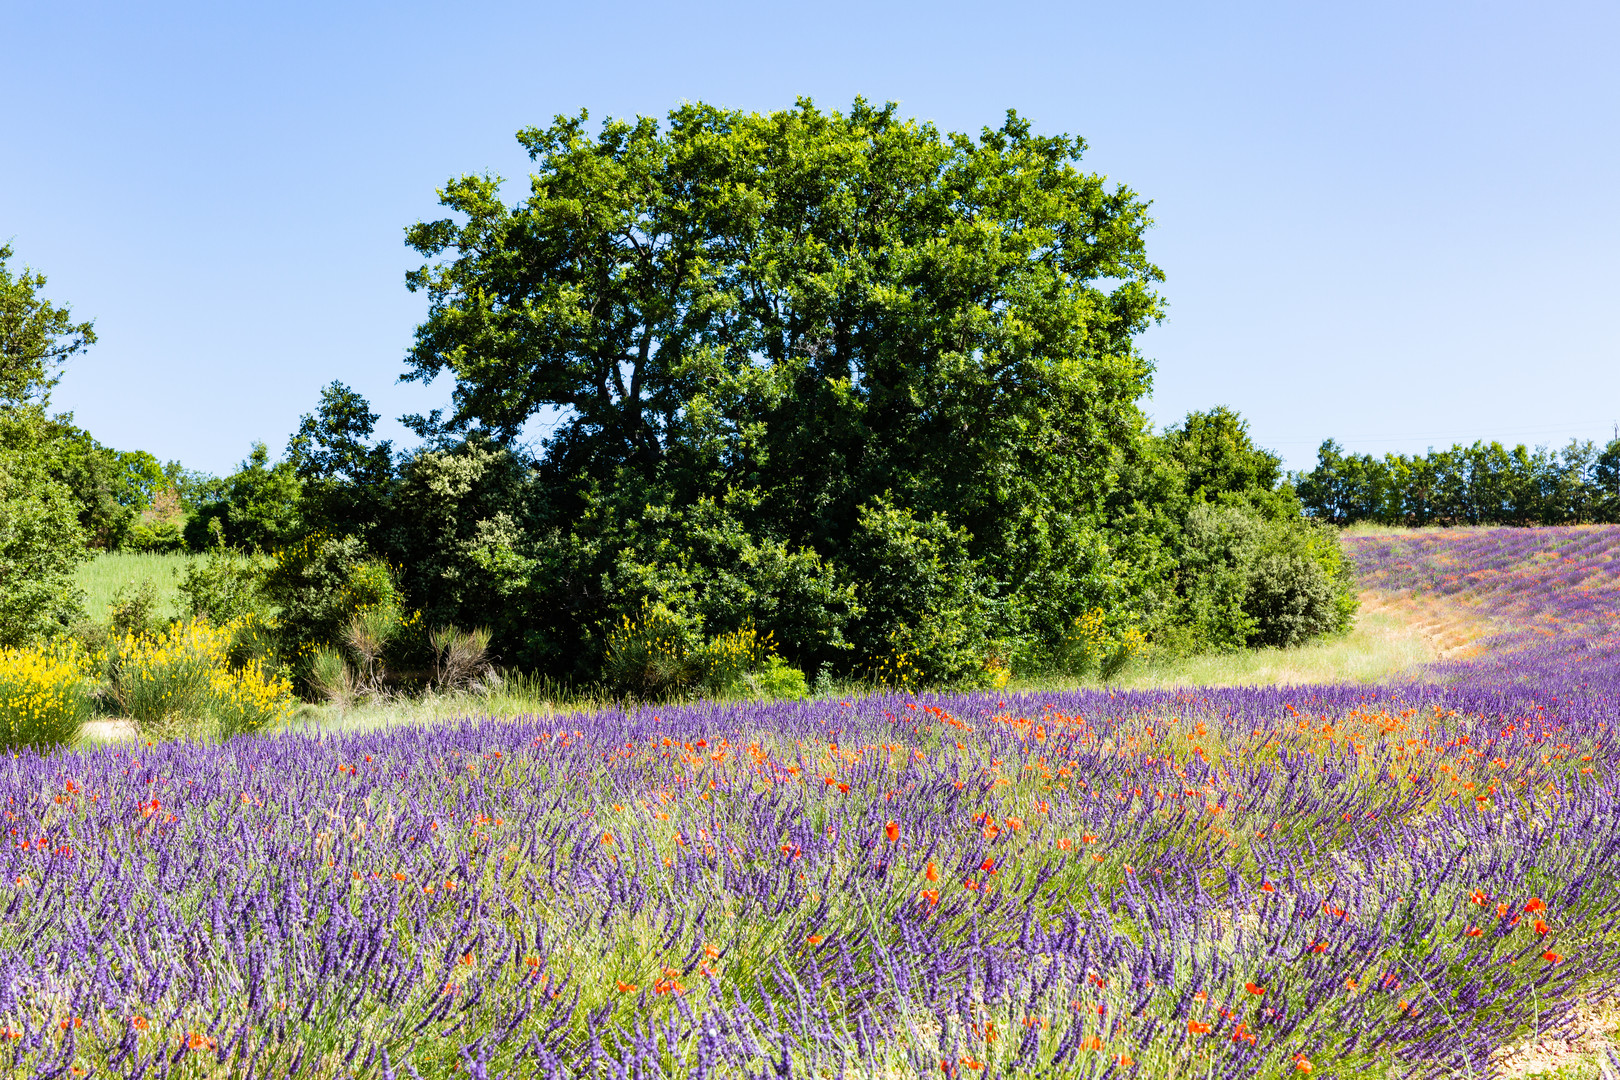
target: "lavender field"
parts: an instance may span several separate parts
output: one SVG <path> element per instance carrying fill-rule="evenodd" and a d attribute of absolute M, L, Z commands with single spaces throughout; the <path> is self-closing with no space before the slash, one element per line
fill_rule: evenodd
<path fill-rule="evenodd" d="M 1488 1076 L 1506 1047 L 1558 1029 L 1620 972 L 1620 792 L 1614 773 L 1620 652 L 1614 646 L 1617 528 L 1372 535 L 1348 539 L 1368 587 L 1489 606 L 1501 633 L 1481 658 L 1399 686 L 892 696 L 773 705 L 693 705 L 545 720 L 479 720 L 340 736 L 295 735 L 17 755 L 0 768 L 9 844 L 0 863 L 0 1052 L 12 1076 L 336 1077 Z"/>
<path fill-rule="evenodd" d="M 1447 672 L 1469 682 L 1534 686 L 1544 695 L 1575 694 L 1613 697 L 1620 665 L 1620 529 L 1611 525 L 1536 529 L 1499 528 L 1390 532 L 1348 537 L 1345 542 L 1358 567 L 1363 586 L 1387 593 L 1432 598 L 1498 624 L 1487 642 L 1488 655 Z"/>

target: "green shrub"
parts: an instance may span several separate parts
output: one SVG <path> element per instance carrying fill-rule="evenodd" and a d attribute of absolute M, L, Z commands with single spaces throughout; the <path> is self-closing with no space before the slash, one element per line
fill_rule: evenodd
<path fill-rule="evenodd" d="M 43 749 L 72 742 L 94 709 L 91 688 L 92 659 L 71 641 L 40 647 L 0 647 L 0 748 L 11 752 L 24 747 Z"/>
<path fill-rule="evenodd" d="M 123 535 L 118 545 L 118 549 L 137 553 L 166 554 L 184 553 L 187 549 L 187 544 L 180 521 L 155 521 L 150 523 L 138 523 L 131 525 Z"/>
<path fill-rule="evenodd" d="M 240 553 L 225 546 L 222 537 L 203 559 L 189 563 L 178 587 L 190 616 L 221 626 L 261 613 L 264 607 L 261 589 L 269 561 L 267 557 Z"/>
<path fill-rule="evenodd" d="M 126 584 L 115 589 L 108 610 L 108 626 L 114 638 L 134 634 L 143 634 L 156 629 L 159 621 L 157 613 L 160 601 L 158 586 L 148 578 L 135 583 Z"/>
<path fill-rule="evenodd" d="M 1188 515 L 1184 536 L 1183 581 L 1188 622 L 1202 645 L 1219 650 L 1254 646 L 1290 647 L 1316 636 L 1348 628 L 1356 604 L 1348 571 L 1332 535 L 1300 518 L 1269 520 L 1247 507 L 1196 505 Z"/>
<path fill-rule="evenodd" d="M 991 653 L 986 585 L 968 548 L 971 537 L 938 513 L 925 520 L 884 497 L 860 508 L 858 527 L 851 541 L 851 557 L 865 607 L 852 636 L 859 654 L 873 659 L 873 679 L 887 685 L 984 685 L 990 678 L 985 662 Z"/>
<path fill-rule="evenodd" d="M 292 463 L 285 461 L 270 464 L 267 446 L 255 442 L 248 459 L 240 463 L 238 471 L 222 479 L 205 483 L 192 499 L 197 508 L 184 527 L 184 538 L 193 550 L 204 550 L 218 531 L 230 546 L 246 550 L 269 550 L 293 541 L 303 530 L 301 510 L 301 485 Z"/>
<path fill-rule="evenodd" d="M 745 677 L 753 696 L 768 700 L 802 700 L 810 696 L 810 689 L 805 674 L 779 656 L 773 655 L 766 659 L 763 665 Z"/>
<path fill-rule="evenodd" d="M 281 651 L 289 658 L 302 658 L 318 644 L 336 643 L 342 629 L 357 606 L 350 588 L 351 576 L 366 557 L 358 540 L 352 537 L 336 537 L 317 532 L 272 553 L 260 587 L 267 602 L 276 609 Z"/>

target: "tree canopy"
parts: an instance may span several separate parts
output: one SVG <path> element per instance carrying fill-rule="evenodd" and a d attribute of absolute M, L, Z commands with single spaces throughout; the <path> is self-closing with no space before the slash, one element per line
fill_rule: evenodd
<path fill-rule="evenodd" d="M 1128 188 L 1081 169 L 1082 139 L 1038 134 L 1017 113 L 975 135 L 946 132 L 859 99 L 842 114 L 801 100 L 794 109 L 759 114 L 690 103 L 658 119 L 610 120 L 591 131 L 586 113 L 518 133 L 535 166 L 525 199 L 506 203 L 499 176 L 460 176 L 438 193 L 451 216 L 411 226 L 406 242 L 427 260 L 406 279 L 430 304 L 408 357 L 407 380 L 454 379 L 450 409 L 406 419 L 437 448 L 411 462 L 454 451 L 464 471 L 508 453 L 526 468 L 528 433 L 542 431 L 529 482 L 503 466 L 499 490 L 526 493 L 482 531 L 466 522 L 458 542 L 504 572 L 504 609 L 546 612 L 525 631 L 541 650 L 577 654 L 580 630 L 635 601 L 657 601 L 724 629 L 758 615 L 812 667 L 895 652 L 933 657 L 935 677 L 956 677 L 1000 648 L 1046 654 L 1062 648 L 1078 615 L 1101 606 L 1130 621 L 1173 595 L 1174 514 L 1142 509 L 1149 477 L 1197 466 L 1194 487 L 1275 488 L 1278 462 L 1234 436 L 1235 414 L 1214 412 L 1157 449 L 1136 402 L 1149 390 L 1152 367 L 1133 339 L 1164 312 L 1159 271 L 1145 254 L 1150 205 Z M 357 474 L 378 461 L 355 435 L 373 419 L 345 388 L 330 388 L 293 449 L 307 470 Z M 522 602 L 508 590 L 519 578 L 535 593 Z"/>
<path fill-rule="evenodd" d="M 16 274 L 7 265 L 14 253 L 10 244 L 0 244 L 0 404 L 30 402 L 43 404 L 60 376 L 61 365 L 72 355 L 96 342 L 92 321 L 74 323 L 69 306 L 54 304 L 40 295 L 48 281 L 45 276 L 26 267 Z"/>
<path fill-rule="evenodd" d="M 1060 583 L 1097 520 L 1115 460 L 1144 425 L 1135 401 L 1148 389 L 1151 369 L 1132 337 L 1162 313 L 1157 270 L 1144 253 L 1149 206 L 1127 188 L 1078 170 L 1082 140 L 1037 134 L 1016 114 L 976 137 L 946 133 L 859 100 L 844 114 L 810 104 L 766 115 L 688 104 L 657 120 L 607 121 L 592 135 L 585 114 L 519 133 L 536 166 L 525 201 L 506 205 L 495 176 L 462 176 L 441 190 L 441 202 L 458 216 L 415 225 L 407 241 L 430 261 L 407 279 L 431 301 L 409 357 L 408 379 L 450 373 L 456 382 L 451 413 L 414 418 L 418 429 L 434 436 L 476 430 L 509 444 L 538 416 L 554 425 L 539 457 L 560 501 L 578 505 L 592 482 L 621 491 L 632 478 L 658 501 L 722 500 L 746 533 L 831 556 L 857 542 L 862 510 L 949 521 L 1010 595 Z"/>

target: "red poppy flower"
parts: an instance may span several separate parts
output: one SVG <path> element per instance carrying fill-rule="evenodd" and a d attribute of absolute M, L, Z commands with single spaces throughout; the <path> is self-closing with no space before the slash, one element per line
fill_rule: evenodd
<path fill-rule="evenodd" d="M 1245 982 L 1245 990 L 1252 995 L 1261 996 L 1266 992 L 1266 988 L 1253 982 Z"/>
<path fill-rule="evenodd" d="M 896 842 L 899 837 L 899 825 L 895 822 L 891 820 L 886 823 L 884 829 L 885 837 L 888 842 Z"/>

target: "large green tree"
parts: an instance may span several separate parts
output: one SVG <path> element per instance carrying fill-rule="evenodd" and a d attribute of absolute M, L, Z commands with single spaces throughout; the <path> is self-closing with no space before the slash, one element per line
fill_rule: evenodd
<path fill-rule="evenodd" d="M 572 528 L 628 487 L 673 522 L 704 499 L 726 507 L 743 534 L 829 559 L 838 576 L 891 575 L 874 551 L 936 558 L 932 545 L 874 542 L 875 521 L 910 537 L 934 530 L 958 543 L 978 582 L 953 595 L 980 597 L 983 634 L 1050 638 L 1090 604 L 1128 605 L 1132 587 L 1105 519 L 1106 497 L 1146 433 L 1138 405 L 1152 371 L 1132 338 L 1162 313 L 1158 270 L 1145 256 L 1148 205 L 1130 190 L 1078 169 L 1082 140 L 1037 134 L 1016 114 L 977 135 L 950 134 L 859 100 L 844 114 L 804 103 L 767 115 L 688 104 L 659 121 L 607 122 L 592 134 L 584 114 L 518 135 L 535 164 L 526 200 L 507 205 L 495 176 L 462 176 L 439 193 L 454 216 L 411 227 L 407 242 L 429 260 L 407 280 L 431 302 L 409 358 L 408 378 L 454 377 L 452 409 L 413 420 L 419 431 L 442 439 L 473 430 L 510 444 L 538 422 L 550 428 L 539 459 L 553 519 Z M 869 587 L 872 598 L 849 629 L 862 652 L 893 636 L 926 599 Z M 905 572 L 896 579 L 938 582 L 937 572 Z M 667 532 L 634 557 L 645 563 Z M 623 566 L 623 549 L 601 558 Z"/>
<path fill-rule="evenodd" d="M 74 567 L 89 555 L 73 491 L 54 474 L 60 458 L 56 426 L 44 413 L 64 361 L 96 340 L 90 322 L 74 323 L 70 310 L 43 297 L 45 277 L 26 268 L 16 274 L 6 265 L 13 255 L 10 245 L 0 245 L 0 644 L 17 644 L 38 636 L 65 622 L 78 608 L 72 577 Z"/>

